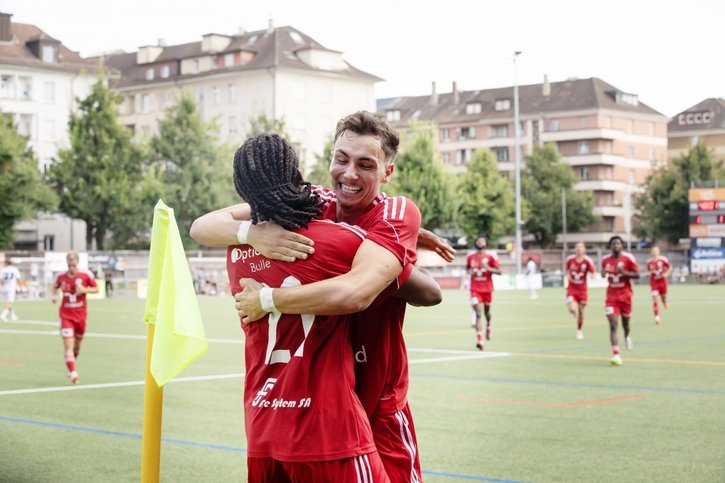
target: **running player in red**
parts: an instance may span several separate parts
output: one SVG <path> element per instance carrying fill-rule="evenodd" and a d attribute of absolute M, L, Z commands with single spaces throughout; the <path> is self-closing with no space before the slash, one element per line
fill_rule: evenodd
<path fill-rule="evenodd" d="M 664 308 L 668 309 L 667 294 L 668 285 L 667 280 L 672 272 L 673 268 L 666 256 L 661 256 L 659 247 L 655 246 L 651 250 L 651 258 L 647 260 L 647 271 L 645 276 L 649 276 L 651 292 L 653 304 L 653 309 L 656 325 L 660 325 L 661 321 L 659 313 L 658 298 L 661 298 Z"/>
<path fill-rule="evenodd" d="M 258 292 L 269 315 L 256 324 L 243 324 L 245 335 L 245 427 L 247 436 L 248 478 L 250 482 L 389 482 L 375 446 L 368 419 L 355 391 L 354 360 L 350 340 L 351 316 L 293 315 L 279 312 L 274 305 L 271 288 L 306 284 L 348 272 L 358 249 L 364 250 L 365 232 L 358 227 L 313 219 L 321 213 L 319 199 L 303 181 L 293 149 L 278 135 L 263 134 L 245 142 L 234 157 L 234 182 L 239 195 L 250 202 L 252 221 L 274 220 L 285 228 L 298 231 L 315 242 L 316 252 L 314 256 L 292 263 L 269 260 L 249 245 L 229 246 L 227 252 L 227 269 L 233 294 L 241 292 L 240 279 L 252 277 L 268 286 Z M 368 280 L 367 289 L 381 292 L 396 275 L 397 259 L 391 254 L 386 258 L 367 261 L 376 267 L 376 276 Z"/>
<path fill-rule="evenodd" d="M 486 340 L 490 340 L 491 332 L 491 311 L 492 296 L 494 289 L 492 277 L 495 273 L 501 275 L 500 264 L 494 251 L 487 250 L 488 240 L 487 235 L 479 235 L 474 241 L 475 252 L 468 255 L 466 261 L 466 268 L 470 276 L 470 303 L 475 314 L 476 348 L 481 351 L 485 350 L 483 339 L 482 320 L 481 322 L 482 310 L 486 320 L 486 329 L 485 336 Z"/>
<path fill-rule="evenodd" d="M 57 300 L 57 291 L 63 292 L 59 311 L 60 315 L 60 333 L 63 341 L 65 362 L 68 370 L 68 376 L 74 385 L 79 382 L 79 376 L 75 366 L 76 359 L 78 358 L 86 328 L 87 310 L 86 294 L 99 292 L 95 279 L 89 274 L 78 269 L 79 255 L 75 252 L 68 252 L 67 257 L 68 272 L 58 276 L 55 283 L 55 289 L 51 299 L 54 304 Z"/>
<path fill-rule="evenodd" d="M 630 280 L 639 278 L 639 268 L 633 255 L 623 250 L 623 239 L 619 236 L 613 236 L 609 241 L 608 245 L 612 252 L 602 257 L 602 276 L 607 278 L 608 282 L 605 303 L 605 311 L 610 327 L 610 338 L 613 356 L 610 362 L 614 365 L 622 365 L 617 333 L 618 320 L 621 315 L 626 345 L 630 351 L 633 347 L 633 342 L 630 336 L 630 321 L 632 310 L 632 289 Z"/>
<path fill-rule="evenodd" d="M 586 255 L 586 249 L 583 242 L 578 242 L 575 246 L 575 254 L 567 257 L 565 264 L 567 276 L 566 302 L 568 310 L 573 315 L 577 322 L 576 339 L 583 339 L 583 332 L 584 310 L 586 306 L 588 298 L 588 287 L 587 278 L 596 272 L 596 268 L 592 259 Z"/>

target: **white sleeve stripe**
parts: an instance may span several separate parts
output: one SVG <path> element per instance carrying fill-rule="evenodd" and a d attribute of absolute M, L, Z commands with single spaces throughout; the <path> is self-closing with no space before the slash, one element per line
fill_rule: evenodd
<path fill-rule="evenodd" d="M 354 458 L 355 469 L 356 471 L 357 483 L 372 483 L 372 473 L 370 469 L 369 462 L 366 462 L 365 459 L 368 455 L 362 455 Z"/>

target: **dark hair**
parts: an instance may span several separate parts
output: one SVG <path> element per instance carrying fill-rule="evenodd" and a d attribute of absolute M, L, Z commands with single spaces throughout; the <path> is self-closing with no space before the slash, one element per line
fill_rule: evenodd
<path fill-rule="evenodd" d="M 485 234 L 480 234 L 475 237 L 474 242 L 481 238 L 485 239 L 488 244 L 488 242 L 489 240 L 487 235 Z"/>
<path fill-rule="evenodd" d="M 334 140 L 337 141 L 344 131 L 350 131 L 360 135 L 370 135 L 380 140 L 382 148 L 386 157 L 385 161 L 387 165 L 392 163 L 398 151 L 400 141 L 397 131 L 388 123 L 383 115 L 378 113 L 371 113 L 367 111 L 358 111 L 340 120 L 337 124 Z"/>
<path fill-rule="evenodd" d="M 617 239 L 623 244 L 624 244 L 624 241 L 621 236 L 617 235 L 615 235 L 610 238 L 608 242 L 608 248 L 611 248 L 612 242 Z"/>
<path fill-rule="evenodd" d="M 256 224 L 261 221 L 272 220 L 286 229 L 295 229 L 307 226 L 310 221 L 322 213 L 318 194 L 312 193 L 310 183 L 304 181 L 300 170 L 297 156 L 294 150 L 283 138 L 276 134 L 264 133 L 247 140 L 235 153 L 233 165 L 233 179 L 237 193 L 250 204 L 252 221 Z"/>

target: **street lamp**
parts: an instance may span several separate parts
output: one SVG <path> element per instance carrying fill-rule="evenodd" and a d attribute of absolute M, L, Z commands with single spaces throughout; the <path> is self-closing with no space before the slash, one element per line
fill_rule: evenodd
<path fill-rule="evenodd" d="M 515 225 L 516 223 L 515 241 L 516 274 L 520 275 L 522 271 L 522 235 L 521 231 L 522 227 L 521 198 L 521 175 L 520 170 L 521 160 L 519 136 L 519 101 L 517 77 L 517 58 L 523 51 L 515 51 L 513 56 L 514 74 L 514 126 L 515 148 Z"/>

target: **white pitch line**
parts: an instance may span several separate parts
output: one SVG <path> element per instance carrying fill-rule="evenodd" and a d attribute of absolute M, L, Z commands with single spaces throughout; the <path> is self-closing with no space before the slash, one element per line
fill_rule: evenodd
<path fill-rule="evenodd" d="M 98 338 L 108 338 L 134 340 L 146 340 L 147 335 L 131 334 L 97 333 L 95 332 L 86 332 L 85 337 Z M 45 335 L 58 336 L 59 334 L 58 330 L 51 331 L 35 330 L 11 329 L 0 329 L 0 333 L 27 335 Z M 229 339 L 207 338 L 207 342 L 225 344 L 243 344 L 245 339 Z"/>
<path fill-rule="evenodd" d="M 37 393 L 81 390 L 92 389 L 110 388 L 145 385 L 145 381 L 140 380 L 138 381 L 131 381 L 112 383 L 94 384 L 67 386 L 50 387 L 40 388 L 0 391 L 0 396 Z M 169 383 L 188 382 L 244 378 L 244 374 L 240 373 L 206 376 L 180 377 L 169 382 Z"/>
<path fill-rule="evenodd" d="M 456 356 L 440 358 L 423 359 L 419 359 L 409 360 L 409 364 L 420 364 L 427 363 L 444 362 L 465 360 L 478 359 L 496 358 L 501 357 L 511 356 L 511 353 L 503 352 L 485 352 L 485 353 Z"/>

